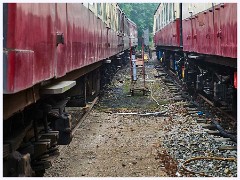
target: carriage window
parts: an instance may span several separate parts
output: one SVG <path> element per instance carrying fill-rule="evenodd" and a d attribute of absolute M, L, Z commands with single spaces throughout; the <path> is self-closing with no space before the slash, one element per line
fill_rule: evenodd
<path fill-rule="evenodd" d="M 113 12 L 114 12 L 114 8 L 112 4 L 111 7 L 111 13 L 110 11 L 111 15 L 111 26 L 113 30 L 114 28 L 114 20 L 115 20 Z"/>
<path fill-rule="evenodd" d="M 155 31 L 159 30 L 158 29 L 158 19 L 156 17 L 155 22 Z"/>
<path fill-rule="evenodd" d="M 121 14 L 119 10 L 117 11 L 118 13 L 118 30 L 120 33 L 121 27 Z"/>
<path fill-rule="evenodd" d="M 161 23 L 160 25 L 161 19 L 160 15 L 159 13 L 158 20 L 158 29 L 162 28 L 161 27 Z"/>
<path fill-rule="evenodd" d="M 106 7 L 106 3 L 103 3 L 103 20 L 106 21 L 107 19 Z"/>
<path fill-rule="evenodd" d="M 169 6 L 169 21 L 173 20 L 172 19 L 172 3 L 170 3 Z"/>
<path fill-rule="evenodd" d="M 102 10 L 101 3 L 97 3 L 97 7 L 98 15 L 102 16 Z"/>
<path fill-rule="evenodd" d="M 163 8 L 163 27 L 165 25 L 166 19 L 165 6 Z"/>
<path fill-rule="evenodd" d="M 162 14 L 161 23 L 161 27 L 163 27 L 164 16 L 163 13 L 163 8 L 162 10 Z"/>
<path fill-rule="evenodd" d="M 163 26 L 165 26 L 166 22 L 166 6 L 164 6 L 163 11 L 164 21 L 163 22 Z"/>
<path fill-rule="evenodd" d="M 118 18 L 117 9 L 115 9 L 115 28 L 117 32 L 118 30 Z"/>
<path fill-rule="evenodd" d="M 168 23 L 168 17 L 169 19 L 168 12 L 168 2 L 166 5 L 166 23 Z"/>

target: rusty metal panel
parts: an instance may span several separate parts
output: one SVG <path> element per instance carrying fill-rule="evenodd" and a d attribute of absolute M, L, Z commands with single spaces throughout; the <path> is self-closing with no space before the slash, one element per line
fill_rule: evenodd
<path fill-rule="evenodd" d="M 82 7 L 82 11 L 80 12 L 84 14 L 81 14 L 85 17 L 83 19 L 84 35 L 83 43 L 84 49 L 84 57 L 83 64 L 82 68 L 83 67 L 87 65 L 92 63 L 93 61 L 91 58 L 90 60 L 89 51 L 91 41 L 90 37 L 89 22 L 90 24 L 89 19 L 89 13 L 88 9 L 83 6 Z"/>
<path fill-rule="evenodd" d="M 191 23 L 191 19 L 186 19 L 182 21 L 183 31 L 183 50 L 186 51 L 191 51 L 192 47 L 191 49 L 192 43 L 192 36 Z"/>
<path fill-rule="evenodd" d="M 63 41 L 58 44 L 56 48 L 56 58 L 55 75 L 56 77 L 60 77 L 66 74 L 67 70 L 66 65 L 68 63 L 67 54 L 67 45 L 68 47 L 67 38 L 67 19 L 66 8 L 66 4 L 64 3 L 60 3 L 56 4 L 56 30 L 57 36 L 63 36 L 60 38 L 63 38 Z"/>
<path fill-rule="evenodd" d="M 22 52 L 21 51 L 17 52 L 9 52 L 11 53 L 15 53 L 15 68 L 14 72 L 15 76 L 14 87 L 14 91 L 17 92 L 25 88 L 26 87 L 30 87 L 33 83 L 33 79 L 34 69 L 32 68 L 33 66 L 34 52 L 32 51 L 26 51 Z"/>
<path fill-rule="evenodd" d="M 111 34 L 111 29 L 107 28 L 105 28 L 103 25 L 102 28 L 105 29 L 107 30 L 106 31 L 104 30 L 106 33 L 106 38 L 107 36 L 106 41 L 103 41 L 102 43 L 102 47 L 105 51 L 106 52 L 106 56 L 103 57 L 110 57 L 110 47 L 109 49 L 106 45 L 111 42 L 111 37 L 112 39 Z"/>
<path fill-rule="evenodd" d="M 164 39 L 163 35 L 164 33 L 164 29 L 161 29 L 159 32 L 159 43 L 160 45 L 164 45 Z"/>
<path fill-rule="evenodd" d="M 164 45 L 168 45 L 169 38 L 168 40 L 169 36 L 168 31 L 169 31 L 168 26 L 165 26 L 164 28 L 164 32 L 163 36 L 165 37 L 164 44 Z"/>
<path fill-rule="evenodd" d="M 99 19 L 95 18 L 94 20 L 95 24 L 95 27 L 94 27 L 96 35 L 95 38 L 97 46 L 97 60 L 98 60 L 102 59 L 100 58 L 104 56 L 104 51 L 101 46 L 101 42 L 104 41 L 105 37 L 104 32 L 102 32 L 102 27 L 100 22 Z"/>
<path fill-rule="evenodd" d="M 100 26 L 99 42 L 100 53 L 99 60 L 103 59 L 108 57 L 108 49 L 105 48 L 104 44 L 108 42 L 108 31 L 105 25 L 105 24 L 102 23 L 100 19 L 98 19 L 98 22 Z"/>
<path fill-rule="evenodd" d="M 176 42 L 177 35 L 176 28 L 176 21 L 173 21 L 171 24 L 171 35 L 170 33 L 171 39 L 171 46 L 175 46 Z"/>
<path fill-rule="evenodd" d="M 96 62 L 98 60 L 97 57 L 97 51 L 96 44 L 97 42 L 95 40 L 96 35 L 95 33 L 96 27 L 93 26 L 95 26 L 94 21 L 94 14 L 92 12 L 88 11 L 89 21 L 88 25 L 89 23 L 88 30 L 90 31 L 89 38 L 89 43 L 88 56 L 91 62 Z"/>
<path fill-rule="evenodd" d="M 118 34 L 119 33 L 115 32 L 114 45 L 115 50 L 115 54 L 117 54 L 119 52 L 118 49 Z M 134 39 L 134 41 L 135 41 L 135 40 Z"/>
<path fill-rule="evenodd" d="M 55 50 L 54 52 L 55 44 L 55 34 L 53 34 L 54 30 L 55 12 L 55 8 L 54 4 L 31 4 L 25 3 L 26 4 L 17 3 L 19 4 L 8 3 L 8 15 L 7 24 L 3 24 L 7 27 L 7 33 L 6 52 L 10 49 L 14 51 L 18 51 L 16 58 L 21 62 L 22 71 L 27 72 L 34 72 L 33 76 L 33 80 L 30 84 L 29 81 L 23 81 L 23 84 L 15 86 L 13 84 L 10 86 L 17 89 L 12 89 L 12 92 L 16 92 L 28 88 L 37 83 L 51 78 L 54 76 L 53 65 L 55 56 Z M 17 72 L 12 77 L 12 81 L 7 81 L 12 83 L 17 79 L 24 79 L 20 73 L 16 77 Z M 30 53 L 27 57 L 26 52 L 33 52 L 35 53 Z M 29 60 L 25 61 L 20 58 L 26 58 Z M 13 59 L 13 62 L 16 63 L 16 59 Z M 16 65 L 11 63 L 11 67 Z M 30 58 L 32 62 L 29 62 Z M 29 56 L 31 55 L 31 59 Z M 46 27 L 48 28 L 41 28 Z"/>
<path fill-rule="evenodd" d="M 33 77 L 33 84 L 49 79 L 54 78 L 55 58 L 56 43 L 55 24 L 55 4 L 41 4 L 43 3 L 37 4 L 34 3 L 30 4 L 21 4 L 22 8 L 26 10 L 25 12 L 28 12 L 27 17 L 23 18 L 26 23 L 20 26 L 29 26 L 29 31 L 25 31 L 23 36 L 26 36 L 26 42 L 28 41 L 29 43 L 25 45 L 25 48 L 29 48 L 34 51 L 34 55 L 33 72 L 34 72 Z M 22 19 L 18 19 L 22 24 Z M 41 28 L 45 26 L 47 28 Z"/>
<path fill-rule="evenodd" d="M 167 27 L 165 25 L 163 33 L 164 45 L 167 45 L 168 41 L 168 36 Z"/>
<path fill-rule="evenodd" d="M 221 16 L 220 12 L 221 10 L 220 5 L 217 5 L 214 9 L 214 41 L 215 51 L 214 51 L 215 53 L 213 54 L 221 56 L 221 31 L 220 26 Z"/>
<path fill-rule="evenodd" d="M 213 19 L 214 19 L 213 11 L 212 9 L 207 11 L 206 11 L 208 18 L 208 31 L 206 37 L 208 38 L 206 38 L 207 40 L 205 44 L 206 44 L 206 50 L 207 48 L 206 53 L 209 54 L 213 54 L 215 53 L 214 38 L 214 23 Z"/>
<path fill-rule="evenodd" d="M 112 32 L 113 30 L 112 29 L 108 29 L 107 32 L 107 41 L 103 42 L 102 47 L 103 45 L 103 47 L 107 52 L 107 57 L 110 57 L 111 55 L 111 45 L 113 36 L 112 38 Z M 107 29 L 104 25 L 103 28 Z M 108 48 L 108 43 L 110 45 Z"/>
<path fill-rule="evenodd" d="M 67 9 L 68 23 L 69 27 L 68 28 L 68 35 L 67 33 L 68 39 L 68 58 L 70 54 L 71 55 L 72 63 L 72 70 L 77 69 L 80 65 L 81 58 L 80 55 L 79 51 L 81 47 L 80 44 L 80 38 L 81 40 L 80 33 L 80 27 L 78 22 L 78 18 L 79 20 L 80 18 L 77 13 L 76 15 L 75 13 L 77 9 L 75 8 L 74 4 L 68 4 Z M 69 52 L 70 51 L 72 52 Z"/>
<path fill-rule="evenodd" d="M 164 27 L 162 30 L 162 35 L 161 33 L 162 37 L 162 43 L 160 44 L 165 45 L 167 40 L 166 39 L 166 35 L 165 37 L 166 32 L 166 28 Z"/>
<path fill-rule="evenodd" d="M 207 11 L 206 13 L 202 13 L 198 14 L 197 18 L 195 19 L 197 20 L 196 25 L 196 31 L 198 43 L 197 52 L 200 53 L 207 54 L 208 49 L 207 49 L 209 41 L 210 35 L 209 37 L 208 30 L 208 16 Z"/>
<path fill-rule="evenodd" d="M 176 22 L 176 35 L 177 37 L 176 42 L 176 46 L 179 46 L 179 48 L 181 44 L 180 43 L 180 23 L 181 23 L 180 19 L 177 19 Z"/>
<path fill-rule="evenodd" d="M 217 11 L 220 11 L 220 25 L 219 34 L 220 32 L 218 39 L 220 39 L 221 44 L 220 45 L 221 51 L 221 55 L 225 57 L 237 58 L 237 4 L 235 3 L 226 3 L 224 4 L 222 3 Z"/>
<path fill-rule="evenodd" d="M 99 45 L 99 48 L 100 52 L 99 56 L 99 60 L 103 59 L 105 59 L 103 58 L 108 56 L 108 52 L 104 45 L 108 40 L 108 31 L 104 23 L 103 25 L 100 19 L 98 19 L 99 29 L 97 29 L 99 32 L 99 40 L 98 38 L 99 42 L 98 41 Z"/>
<path fill-rule="evenodd" d="M 197 17 L 195 16 L 192 18 L 191 18 L 192 36 L 192 42 L 191 51 L 196 52 L 198 52 L 198 42 L 197 27 Z"/>
<path fill-rule="evenodd" d="M 172 23 L 169 23 L 166 27 L 166 35 L 165 33 L 166 37 L 166 46 L 172 46 Z"/>
<path fill-rule="evenodd" d="M 74 38 L 73 37 L 73 20 L 71 12 L 72 11 L 71 8 L 72 4 L 68 4 L 67 7 L 67 18 L 68 16 L 67 25 L 67 57 L 68 63 L 66 65 L 66 69 L 67 67 L 66 71 L 68 72 L 72 70 L 73 70 L 73 56 L 72 51 L 73 47 L 73 43 L 72 43 Z"/>
<path fill-rule="evenodd" d="M 171 29 L 169 27 L 169 23 L 165 28 L 165 34 L 166 40 L 165 45 L 168 46 L 169 46 L 170 41 L 169 36 L 169 31 L 171 35 Z"/>
<path fill-rule="evenodd" d="M 159 45 L 163 45 L 164 44 L 163 33 L 164 29 L 162 28 L 159 32 Z"/>
<path fill-rule="evenodd" d="M 81 9 L 78 10 L 82 13 L 79 14 L 80 17 L 81 15 L 81 21 L 80 20 L 79 25 L 81 29 L 81 39 L 79 40 L 81 43 L 81 66 L 77 68 L 85 67 L 83 66 L 85 66 L 89 64 L 90 64 L 89 59 L 87 59 L 87 53 L 88 43 L 87 45 L 89 38 L 88 23 L 89 19 L 88 12 L 87 8 L 86 8 L 82 6 Z M 80 24 L 81 23 L 81 26 Z"/>
<path fill-rule="evenodd" d="M 159 44 L 162 45 L 164 44 L 163 33 L 164 31 L 163 27 L 159 32 Z"/>
<path fill-rule="evenodd" d="M 86 20 L 88 21 L 88 11 L 86 7 L 81 6 L 75 14 L 78 14 L 79 19 L 76 19 L 79 28 L 75 30 L 78 31 L 79 35 L 78 43 L 80 44 L 80 47 L 76 53 L 79 53 L 80 56 L 78 60 L 79 62 L 80 60 L 78 68 L 84 67 L 84 66 L 88 65 L 87 58 L 87 49 L 88 33 L 87 28 L 88 22 L 86 22 Z M 82 13 L 79 13 L 80 12 Z"/>
<path fill-rule="evenodd" d="M 117 33 L 114 31 L 112 31 L 112 44 L 110 44 L 110 46 L 112 51 L 111 55 L 117 54 L 116 47 Z"/>
<path fill-rule="evenodd" d="M 93 41 L 94 45 L 94 51 L 95 61 L 98 61 L 99 60 L 98 53 L 98 37 L 99 35 L 98 36 L 99 31 L 98 33 L 99 29 L 98 30 L 99 26 L 97 22 L 97 20 L 98 19 L 94 18 L 94 14 L 91 14 L 93 21 L 92 28 L 94 31 L 94 40 L 93 38 L 94 42 Z"/>
<path fill-rule="evenodd" d="M 172 22 L 172 35 L 171 33 L 172 37 L 172 45 L 174 46 L 178 46 L 179 48 L 180 44 L 180 19 L 176 19 L 176 20 Z"/>
<path fill-rule="evenodd" d="M 112 30 L 112 38 L 111 43 L 107 45 L 107 46 L 111 48 L 111 56 L 115 54 L 116 53 L 115 50 L 114 42 L 117 37 L 114 30 L 113 32 Z"/>
<path fill-rule="evenodd" d="M 9 94 L 18 92 L 28 87 L 32 86 L 33 82 L 33 70 L 34 56 L 34 52 L 32 51 L 26 51 L 21 51 L 17 50 L 19 51 L 10 51 L 6 53 L 4 53 L 4 68 L 6 68 L 4 71 L 4 84 L 3 91 L 4 89 L 4 94 Z"/>
<path fill-rule="evenodd" d="M 105 40 L 101 42 L 101 46 L 102 48 L 105 52 L 105 53 L 103 57 L 104 57 L 108 58 L 110 55 L 110 48 L 106 48 L 106 44 L 110 42 L 111 40 L 111 33 L 110 29 L 109 29 L 102 25 L 102 31 L 104 32 Z"/>
<path fill-rule="evenodd" d="M 113 31 L 112 36 L 113 36 L 112 43 L 111 42 L 110 46 L 112 50 L 112 55 L 116 54 L 117 53 L 116 50 L 115 41 L 117 38 L 116 33 L 117 32 Z"/>

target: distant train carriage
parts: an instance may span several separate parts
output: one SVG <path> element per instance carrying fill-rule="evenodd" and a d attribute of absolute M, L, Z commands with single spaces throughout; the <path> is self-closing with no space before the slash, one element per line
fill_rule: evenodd
<path fill-rule="evenodd" d="M 156 53 L 157 57 L 165 67 L 177 75 L 178 78 L 183 81 L 187 88 L 203 94 L 210 99 L 217 105 L 226 107 L 236 115 L 237 95 L 237 17 L 237 3 L 161 3 L 156 10 L 154 16 L 154 41 L 156 48 Z"/>

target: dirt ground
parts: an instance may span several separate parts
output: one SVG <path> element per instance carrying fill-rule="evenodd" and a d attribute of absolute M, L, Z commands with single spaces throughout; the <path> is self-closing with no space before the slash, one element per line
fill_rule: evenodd
<path fill-rule="evenodd" d="M 148 88 L 152 90 L 152 95 L 159 100 L 159 107 L 153 99 L 149 91 L 144 97 L 141 92 L 137 93 L 133 96 L 130 95 L 130 70 L 127 66 L 119 71 L 114 78 L 111 85 L 109 85 L 103 95 L 77 131 L 70 145 L 66 146 L 61 149 L 60 156 L 53 162 L 53 166 L 45 172 L 45 176 L 51 176 L 55 177 L 64 176 L 68 177 L 89 176 L 119 177 L 156 176 L 161 177 L 168 176 L 164 167 L 159 161 L 156 155 L 156 148 L 160 148 L 160 142 L 163 135 L 163 129 L 162 125 L 165 118 L 164 116 L 144 116 L 144 114 L 151 112 L 164 112 L 164 106 L 167 102 L 166 95 L 157 91 L 161 88 L 161 84 L 153 76 L 157 74 L 154 70 L 154 65 L 158 61 L 153 61 L 146 64 L 146 84 Z M 144 113 L 142 115 L 117 114 L 120 113 Z"/>
<path fill-rule="evenodd" d="M 52 162 L 52 167 L 46 170 L 45 177 L 79 177 L 81 176 L 92 177 L 190 177 L 212 176 L 215 177 L 237 177 L 237 151 L 229 150 L 220 151 L 219 148 L 223 145 L 232 145 L 233 141 L 215 141 L 216 136 L 210 135 L 195 121 L 201 117 L 194 110 L 187 110 L 185 106 L 185 101 L 181 98 L 180 89 L 174 89 L 171 84 L 167 86 L 166 79 L 162 78 L 158 71 L 154 67 L 159 64 L 157 60 L 152 60 L 146 64 L 146 85 L 149 90 L 144 96 L 142 92 L 135 93 L 131 97 L 130 88 L 130 68 L 127 66 L 119 70 L 113 79 L 111 84 L 104 88 L 104 92 L 101 95 L 98 102 L 93 108 L 76 132 L 74 137 L 70 145 L 61 147 L 60 156 Z M 183 163 L 194 157 L 198 156 L 211 157 L 219 157 L 224 159 L 223 161 L 215 160 L 200 160 L 191 162 L 183 169 Z M 76 109 L 72 115 L 74 119 L 78 118 Z M 230 157 L 235 160 L 225 160 Z"/>

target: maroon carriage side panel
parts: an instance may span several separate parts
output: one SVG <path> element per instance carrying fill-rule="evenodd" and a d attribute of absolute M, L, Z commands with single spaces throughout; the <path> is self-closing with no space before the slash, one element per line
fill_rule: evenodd
<path fill-rule="evenodd" d="M 129 29 L 126 15 L 120 22 L 125 33 L 124 38 L 124 46 L 119 46 L 119 39 L 122 43 L 122 37 L 118 37 L 116 32 L 112 29 L 108 29 L 105 23 L 92 12 L 82 4 L 62 3 L 9 3 L 4 6 L 7 10 L 4 34 L 4 93 L 7 94 L 15 93 L 29 88 L 38 83 L 54 78 L 58 78 L 66 75 L 67 73 L 110 57 L 128 48 L 129 48 Z"/>

